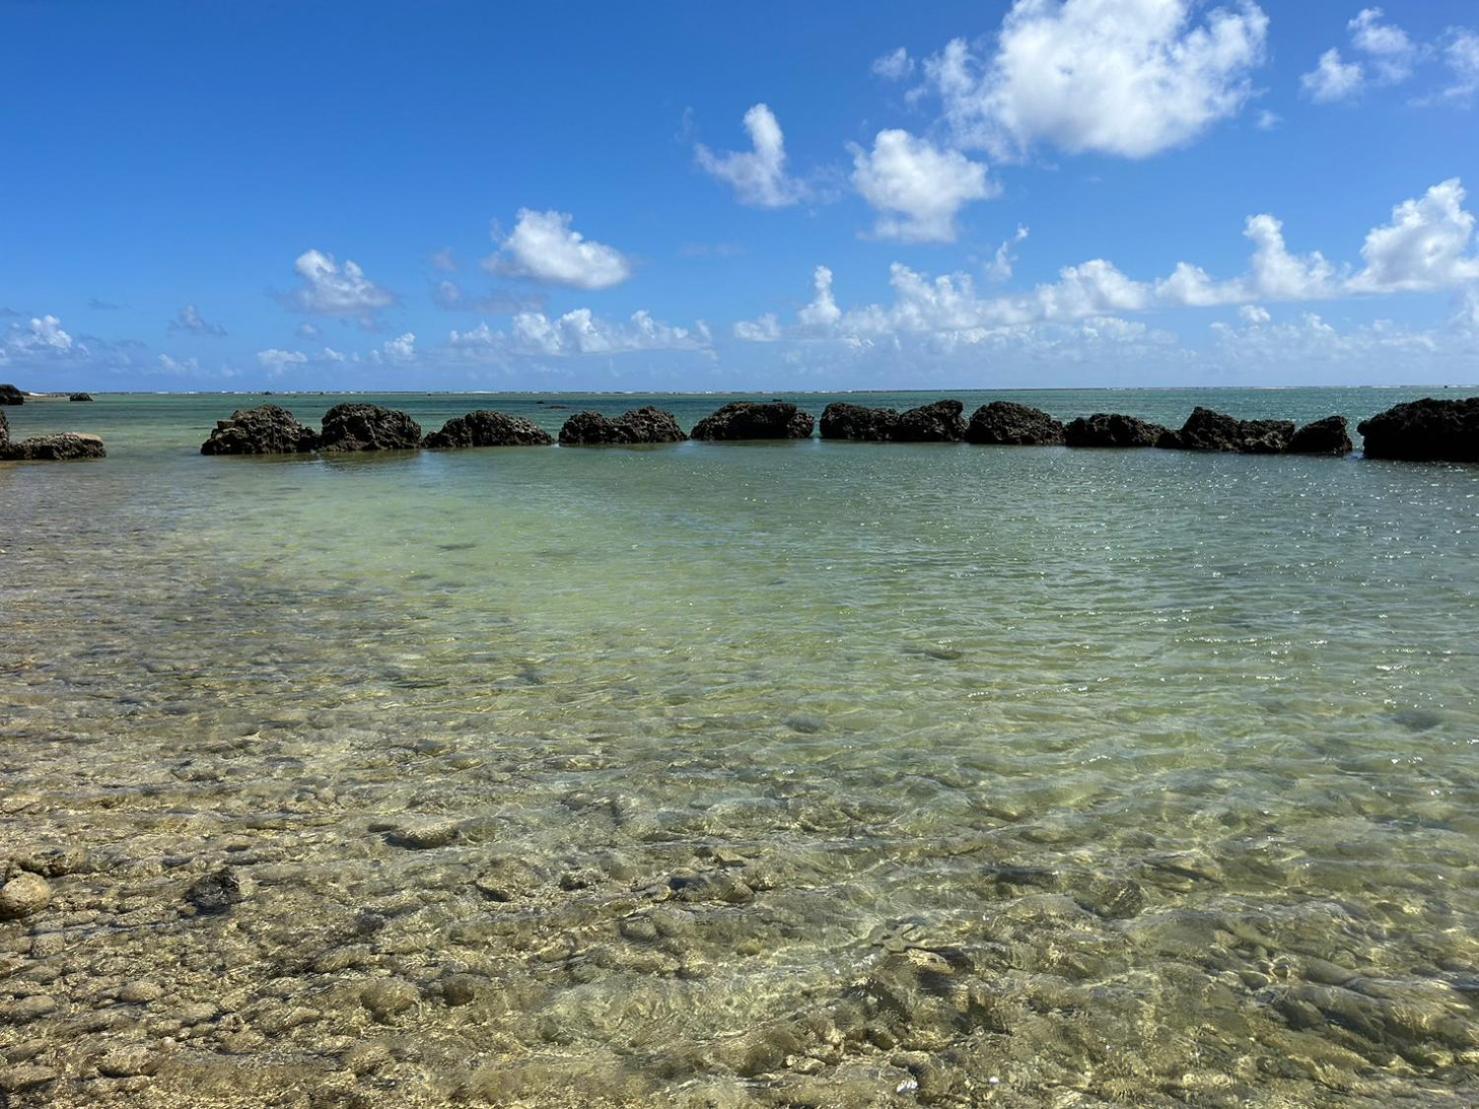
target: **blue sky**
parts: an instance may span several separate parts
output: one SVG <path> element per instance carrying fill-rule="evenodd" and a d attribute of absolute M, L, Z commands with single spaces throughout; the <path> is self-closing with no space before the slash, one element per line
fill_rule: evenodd
<path fill-rule="evenodd" d="M 1325 0 L 1018 0 L 1014 3 L 647 5 L 334 4 L 0 3 L 9 50 L 0 85 L 7 140 L 0 179 L 0 378 L 31 389 L 781 389 L 1479 382 L 1479 160 L 1479 4 L 1433 0 L 1371 7 Z"/>

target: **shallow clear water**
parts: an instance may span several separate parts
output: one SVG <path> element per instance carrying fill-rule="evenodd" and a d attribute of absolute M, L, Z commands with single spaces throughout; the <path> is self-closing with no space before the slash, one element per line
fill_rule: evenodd
<path fill-rule="evenodd" d="M 23 923 L 0 923 L 0 1067 L 15 1105 L 721 1105 L 1467 1105 L 1479 1089 L 1479 815 L 1479 468 L 1302 458 L 809 442 L 622 450 L 533 448 L 336 459 L 207 459 L 194 453 L 213 421 L 254 398 L 102 396 L 94 405 L 34 404 L 9 411 L 13 435 L 75 427 L 108 440 L 106 462 L 0 467 L 0 861 L 51 871 L 52 905 Z M 1245 416 L 1366 416 L 1419 391 L 1010 393 L 1064 417 L 1107 409 L 1178 424 L 1197 402 Z M 574 407 L 624 408 L 653 398 L 399 397 L 426 428 L 477 406 L 532 414 L 553 431 Z M 228 913 L 195 914 L 185 890 L 224 865 L 244 881 Z M 724 398 L 655 398 L 689 426 Z M 309 421 L 339 398 L 277 398 Z"/>

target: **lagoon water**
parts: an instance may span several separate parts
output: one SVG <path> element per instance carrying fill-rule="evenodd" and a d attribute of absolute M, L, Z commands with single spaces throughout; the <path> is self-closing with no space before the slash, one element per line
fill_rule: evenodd
<path fill-rule="evenodd" d="M 101 396 L 95 404 L 35 403 L 8 410 L 14 436 L 74 428 L 105 436 L 106 462 L 0 467 L 0 864 L 47 872 L 54 899 L 41 914 L 0 927 L 0 1105 L 332 1106 L 1462 1105 L 1479 1095 L 1479 468 L 1333 459 L 938 445 L 694 444 L 640 450 L 535 448 L 332 458 L 204 459 L 196 451 L 214 421 L 261 398 Z M 1176 425 L 1199 403 L 1244 417 L 1364 417 L 1423 390 L 957 393 L 967 404 L 1022 399 L 1061 417 L 1116 410 Z M 661 404 L 688 426 L 730 397 L 402 396 L 365 398 L 409 410 L 427 430 L 477 406 L 530 415 L 553 432 L 572 410 Z M 186 890 L 224 869 L 223 897 L 202 913 Z M 272 397 L 311 423 L 338 397 Z M 905 407 L 935 396 L 845 397 Z M 833 397 L 794 395 L 814 415 Z"/>

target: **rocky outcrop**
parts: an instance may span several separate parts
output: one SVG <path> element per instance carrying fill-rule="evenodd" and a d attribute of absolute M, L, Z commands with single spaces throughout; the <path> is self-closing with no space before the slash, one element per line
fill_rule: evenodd
<path fill-rule="evenodd" d="M 1076 418 L 1064 427 L 1064 442 L 1071 447 L 1110 448 L 1147 448 L 1156 446 L 1170 432 L 1166 427 L 1127 415 L 1098 413 L 1085 417 Z"/>
<path fill-rule="evenodd" d="M 364 403 L 351 403 L 334 406 L 323 417 L 319 448 L 325 452 L 361 452 L 417 449 L 422 439 L 422 429 L 406 412 Z"/>
<path fill-rule="evenodd" d="M 1349 454 L 1354 448 L 1348 433 L 1347 419 L 1342 416 L 1330 416 L 1299 427 L 1295 432 L 1288 447 L 1289 453 L 1338 456 Z"/>
<path fill-rule="evenodd" d="M 82 459 L 102 458 L 106 456 L 103 440 L 96 435 L 77 433 L 61 433 L 27 439 L 22 441 L 9 441 L 0 448 L 0 460 L 11 461 L 68 461 Z"/>
<path fill-rule="evenodd" d="M 2 450 L 9 444 L 9 430 L 8 421 L 3 411 L 0 411 L 0 450 Z"/>
<path fill-rule="evenodd" d="M 1193 412 L 1180 430 L 1166 437 L 1159 445 L 1165 448 L 1196 451 L 1268 454 L 1286 453 L 1295 433 L 1295 422 L 1282 420 L 1242 420 L 1199 406 Z"/>
<path fill-rule="evenodd" d="M 203 455 L 250 455 L 303 453 L 313 451 L 319 444 L 318 433 L 298 422 L 291 412 L 278 406 L 268 404 L 245 410 L 236 410 L 228 420 L 220 421 L 200 449 Z"/>
<path fill-rule="evenodd" d="M 900 442 L 960 442 L 966 433 L 966 421 L 962 418 L 963 404 L 959 400 L 947 399 L 907 410 L 899 415 L 894 440 Z"/>
<path fill-rule="evenodd" d="M 421 445 L 429 449 L 446 449 L 503 446 L 541 446 L 553 444 L 551 436 L 536 424 L 526 418 L 488 410 L 477 410 L 446 422 L 440 430 L 427 435 Z"/>
<path fill-rule="evenodd" d="M 560 429 L 559 443 L 569 446 L 598 445 L 632 445 L 680 442 L 687 438 L 672 413 L 650 406 L 630 410 L 613 419 L 594 411 L 584 411 L 572 415 Z"/>
<path fill-rule="evenodd" d="M 811 437 L 815 424 L 814 418 L 790 402 L 738 402 L 725 405 L 714 413 L 700 421 L 692 430 L 691 437 L 698 440 L 745 440 L 802 439 Z"/>
<path fill-rule="evenodd" d="M 1043 411 L 1032 407 L 1005 401 L 996 401 L 977 409 L 972 415 L 965 432 L 965 439 L 968 443 L 987 445 L 1061 445 L 1064 441 L 1064 425 Z"/>
<path fill-rule="evenodd" d="M 1364 439 L 1364 453 L 1367 458 L 1415 460 L 1479 461 L 1479 397 L 1452 400 L 1428 398 L 1395 406 L 1359 424 L 1358 429 Z"/>
<path fill-rule="evenodd" d="M 94 398 L 89 394 L 85 392 L 77 392 L 69 395 L 69 401 L 76 402 L 92 402 Z"/>
<path fill-rule="evenodd" d="M 822 414 L 820 425 L 821 438 L 881 442 L 957 442 L 965 434 L 965 422 L 961 416 L 963 405 L 957 400 L 942 400 L 901 412 L 888 408 L 872 408 L 841 402 L 829 404 Z"/>
<path fill-rule="evenodd" d="M 898 421 L 897 410 L 886 408 L 874 408 L 843 402 L 835 402 L 826 406 L 820 418 L 820 434 L 823 439 L 880 442 L 891 440 Z"/>
<path fill-rule="evenodd" d="M 25 395 L 12 384 L 0 384 L 0 405 L 22 405 L 25 401 Z"/>

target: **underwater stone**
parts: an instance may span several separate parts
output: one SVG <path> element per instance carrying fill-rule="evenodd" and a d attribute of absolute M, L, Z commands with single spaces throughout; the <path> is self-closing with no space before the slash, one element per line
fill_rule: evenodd
<path fill-rule="evenodd" d="M 453 821 L 440 821 L 431 823 L 411 825 L 398 825 L 387 834 L 387 841 L 393 845 L 415 850 L 434 849 L 449 845 L 459 837 L 459 825 Z"/>
<path fill-rule="evenodd" d="M 244 898 L 245 894 L 239 878 L 230 870 L 223 868 L 197 880 L 186 890 L 185 899 L 201 914 L 215 914 L 224 913 Z"/>
<path fill-rule="evenodd" d="M 374 1019 L 382 1023 L 390 1023 L 395 1016 L 413 1007 L 419 999 L 419 992 L 412 984 L 400 979 L 385 979 L 371 982 L 361 991 L 360 998 L 361 1003 Z"/>
<path fill-rule="evenodd" d="M 8 880 L 0 890 L 0 920 L 15 920 L 31 916 L 45 908 L 50 903 L 51 891 L 49 884 L 41 876 L 22 871 Z"/>

